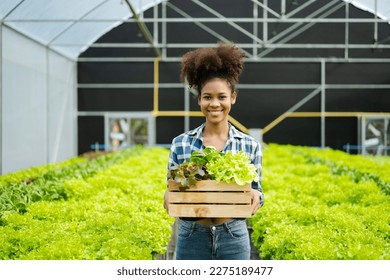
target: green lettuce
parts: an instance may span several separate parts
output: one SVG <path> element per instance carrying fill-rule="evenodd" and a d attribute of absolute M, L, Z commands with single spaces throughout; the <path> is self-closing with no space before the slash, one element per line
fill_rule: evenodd
<path fill-rule="evenodd" d="M 252 182 L 253 181 L 258 182 L 258 175 L 255 166 L 251 164 L 249 156 L 242 151 L 234 154 L 230 152 L 225 153 L 217 151 L 214 147 L 208 146 L 202 151 L 196 151 L 192 153 L 189 162 L 185 162 L 170 171 L 171 178 L 182 185 L 184 189 L 196 184 L 197 181 L 210 179 L 218 182 L 235 183 L 239 185 L 244 185 Z"/>
<path fill-rule="evenodd" d="M 239 185 L 244 185 L 252 182 L 253 181 L 258 182 L 258 175 L 255 167 L 250 161 L 249 156 L 242 151 L 239 152 L 234 154 L 232 152 L 228 152 L 222 156 L 217 157 L 209 161 L 206 165 L 206 169 L 212 179 L 218 182 L 235 183 Z"/>

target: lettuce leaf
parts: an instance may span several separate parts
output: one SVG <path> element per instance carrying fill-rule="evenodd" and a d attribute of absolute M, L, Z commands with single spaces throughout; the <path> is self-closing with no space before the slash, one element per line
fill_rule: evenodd
<path fill-rule="evenodd" d="M 240 151 L 237 153 L 228 152 L 223 156 L 214 158 L 206 164 L 206 169 L 212 179 L 216 180 L 218 182 L 235 183 L 239 185 L 244 185 L 253 181 L 258 182 L 258 175 L 255 167 L 250 161 L 249 156 L 242 151 Z"/>
<path fill-rule="evenodd" d="M 197 181 L 210 179 L 218 182 L 235 183 L 239 185 L 244 185 L 252 182 L 253 181 L 258 182 L 258 175 L 255 166 L 251 164 L 249 156 L 242 151 L 234 154 L 230 152 L 225 153 L 217 151 L 215 147 L 209 146 L 202 151 L 196 151 L 192 153 L 189 162 L 185 162 L 171 171 L 171 178 L 177 182 L 180 182 L 184 189 L 196 184 Z"/>

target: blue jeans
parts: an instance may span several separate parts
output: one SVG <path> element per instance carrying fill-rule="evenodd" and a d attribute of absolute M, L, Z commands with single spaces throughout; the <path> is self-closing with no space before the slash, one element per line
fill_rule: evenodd
<path fill-rule="evenodd" d="M 234 219 L 225 223 L 217 225 L 202 225 L 192 221 L 181 220 L 179 225 L 176 250 L 176 260 L 250 260 L 250 241 L 246 221 L 242 220 Z"/>

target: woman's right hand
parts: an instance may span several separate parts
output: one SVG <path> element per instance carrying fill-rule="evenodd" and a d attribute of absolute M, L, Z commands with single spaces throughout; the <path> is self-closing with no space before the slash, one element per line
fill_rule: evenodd
<path fill-rule="evenodd" d="M 164 207 L 168 213 L 168 190 L 166 190 L 164 196 Z"/>

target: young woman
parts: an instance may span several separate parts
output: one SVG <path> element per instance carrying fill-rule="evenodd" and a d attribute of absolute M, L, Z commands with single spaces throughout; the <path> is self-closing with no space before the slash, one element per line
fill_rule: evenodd
<path fill-rule="evenodd" d="M 190 159 L 192 152 L 201 151 L 207 146 L 213 146 L 218 150 L 224 152 L 230 151 L 234 153 L 242 150 L 249 155 L 252 163 L 256 166 L 259 177 L 259 182 L 252 182 L 252 215 L 264 204 L 264 198 L 261 186 L 261 145 L 251 137 L 240 132 L 228 122 L 229 113 L 237 98 L 236 85 L 243 68 L 244 53 L 234 45 L 220 43 L 217 48 L 204 48 L 186 53 L 182 59 L 181 79 L 188 82 L 189 86 L 198 91 L 198 103 L 206 121 L 197 128 L 182 134 L 173 139 L 170 151 L 168 170 Z M 218 259 L 222 260 L 231 259 L 250 259 L 250 239 L 245 219 L 227 217 L 225 218 L 180 218 L 176 251 L 176 259 Z M 167 202 L 165 197 L 164 205 L 167 210 Z"/>

